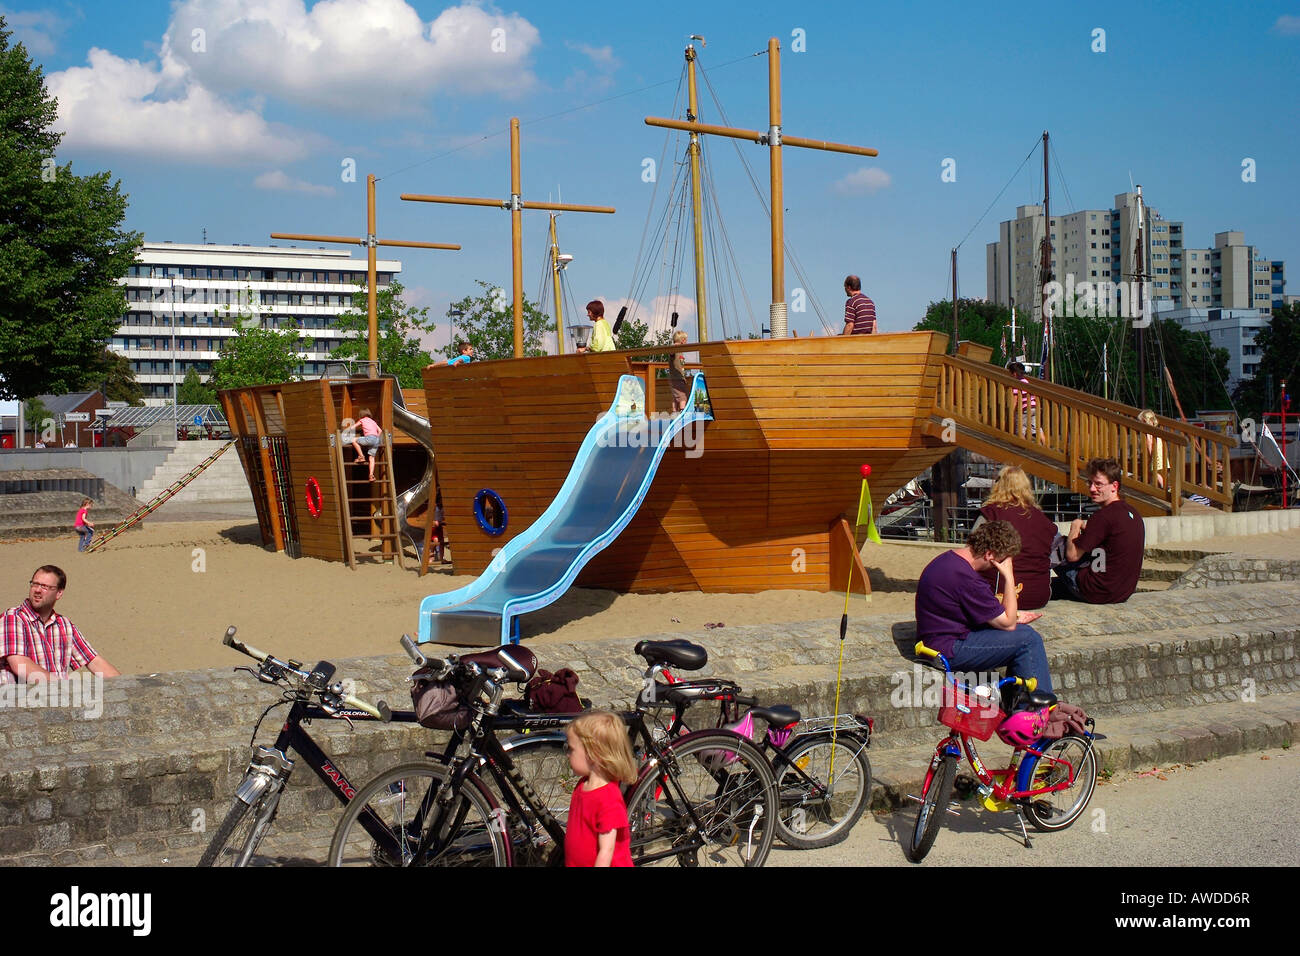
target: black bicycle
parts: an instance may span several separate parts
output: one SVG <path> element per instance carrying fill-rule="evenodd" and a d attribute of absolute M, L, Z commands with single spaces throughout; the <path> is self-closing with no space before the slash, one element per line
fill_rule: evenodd
<path fill-rule="evenodd" d="M 240 667 L 262 682 L 282 687 L 282 698 L 264 709 L 255 726 L 250 744 L 254 752 L 231 807 L 200 860 L 198 866 L 247 866 L 273 823 L 281 796 L 297 762 L 288 755 L 295 751 L 342 804 L 349 803 L 356 791 L 341 768 L 314 740 L 303 725 L 314 719 L 415 722 L 414 711 L 391 711 L 383 701 L 374 706 L 345 693 L 341 682 L 331 683 L 337 669 L 329 661 L 321 661 L 308 672 L 300 661 L 282 661 L 235 638 L 236 627 L 230 626 L 222 643 L 258 661 L 258 668 Z M 256 746 L 256 739 L 261 723 L 273 709 L 288 705 L 289 711 L 273 746 Z"/>
<path fill-rule="evenodd" d="M 555 804 L 562 798 L 566 810 L 571 788 L 561 773 L 550 779 L 552 794 L 539 794 L 515 760 L 522 752 L 538 766 L 546 762 L 568 766 L 561 727 L 576 715 L 533 715 L 506 704 L 503 685 L 528 681 L 537 667 L 535 654 L 518 644 L 483 653 L 430 662 L 406 640 L 403 645 L 423 671 L 455 688 L 468 713 L 465 727 L 455 730 L 444 752 L 427 754 L 432 760 L 396 766 L 363 786 L 340 819 L 330 851 L 329 865 L 450 866 L 501 866 L 562 863 L 564 828 Z M 672 740 L 639 709 L 622 715 L 642 756 L 642 770 L 628 797 L 632 857 L 637 864 L 762 866 L 775 834 L 776 789 L 768 762 L 751 742 L 727 730 L 704 730 Z M 694 671 L 708 659 L 703 648 L 680 641 L 638 643 L 637 651 L 647 662 L 646 679 L 651 682 L 665 665 Z M 511 738 L 509 751 L 497 736 L 501 731 L 533 731 L 528 736 Z"/>

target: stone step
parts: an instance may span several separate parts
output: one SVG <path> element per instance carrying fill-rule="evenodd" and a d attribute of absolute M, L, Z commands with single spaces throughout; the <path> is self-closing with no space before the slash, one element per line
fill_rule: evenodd
<path fill-rule="evenodd" d="M 1176 580 L 1191 568 L 1192 564 L 1179 562 L 1156 562 L 1147 560 L 1143 562 L 1139 580 L 1144 584 L 1155 582 L 1171 582 Z"/>

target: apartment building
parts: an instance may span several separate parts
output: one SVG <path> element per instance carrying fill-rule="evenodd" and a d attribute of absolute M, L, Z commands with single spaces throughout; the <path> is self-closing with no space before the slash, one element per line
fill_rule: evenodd
<path fill-rule="evenodd" d="M 295 247 L 144 242 L 124 281 L 129 308 L 109 347 L 127 357 L 149 405 L 170 402 L 174 388 L 192 368 L 205 380 L 225 341 L 235 335 L 235 323 L 249 316 L 264 328 L 299 328 L 302 340 L 302 375 L 322 374 L 329 354 L 344 336 L 335 326 L 335 317 L 351 309 L 352 296 L 366 281 L 366 262 L 344 249 L 314 249 Z M 381 259 L 378 263 L 377 288 L 387 287 L 401 269 L 401 261 Z"/>
<path fill-rule="evenodd" d="M 1260 347 L 1254 343 L 1258 332 L 1269 325 L 1271 318 L 1269 309 L 1187 308 L 1173 308 L 1158 312 L 1159 318 L 1175 320 L 1190 331 L 1207 333 L 1211 346 L 1226 349 L 1229 354 L 1227 387 L 1230 393 L 1242 379 L 1252 378 L 1257 371 L 1260 360 Z"/>
<path fill-rule="evenodd" d="M 1155 208 L 1144 204 L 1143 218 L 1145 226 L 1142 270 L 1137 260 L 1138 220 L 1136 191 L 1116 195 L 1110 210 L 1089 209 L 1052 217 L 1050 226 L 1052 241 L 1051 272 L 1054 279 L 1063 283 L 1072 274 L 1075 283 L 1132 282 L 1140 271 L 1150 277 L 1149 295 L 1157 309 L 1269 309 L 1285 297 L 1285 263 L 1279 260 L 1267 260 L 1255 247 L 1246 245 L 1241 232 L 1217 232 L 1213 248 L 1185 246 L 1184 222 L 1164 219 Z M 986 245 L 987 299 L 1025 311 L 1040 320 L 1041 279 L 1041 242 L 1045 231 L 1042 205 L 1018 206 L 1016 218 L 1000 223 L 998 241 Z"/>

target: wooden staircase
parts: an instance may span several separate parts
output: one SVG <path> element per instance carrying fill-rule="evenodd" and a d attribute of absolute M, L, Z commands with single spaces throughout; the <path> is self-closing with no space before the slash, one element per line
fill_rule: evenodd
<path fill-rule="evenodd" d="M 930 416 L 922 421 L 922 434 L 996 460 L 1019 465 L 1027 472 L 1073 492 L 1085 492 L 1089 476 L 1083 473 L 1087 461 L 1094 457 L 1115 457 L 1124 472 L 1123 494 L 1144 516 L 1179 515 L 1184 495 L 1200 495 L 1226 511 L 1232 511 L 1232 491 L 1228 457 L 1234 438 L 1159 416 L 1157 427 L 1137 421 L 1138 409 L 1045 381 L 1031 380 L 1027 386 L 1003 369 L 964 356 L 944 356 Z M 1021 408 L 1021 391 L 1036 397 L 1039 435 L 1029 435 Z M 1164 457 L 1161 487 L 1147 443 L 1148 436 L 1163 443 Z"/>
<path fill-rule="evenodd" d="M 353 447 L 341 431 L 335 445 L 344 519 L 345 556 L 349 566 L 355 568 L 358 559 L 368 560 L 395 561 L 398 567 L 404 568 L 404 558 L 397 516 L 397 498 L 392 467 L 392 446 L 391 433 L 384 430 L 382 443 L 375 457 L 375 480 L 370 481 L 368 465 L 355 461 Z M 375 540 L 381 544 L 379 551 L 372 550 Z M 365 530 L 357 531 L 358 524 Z"/>

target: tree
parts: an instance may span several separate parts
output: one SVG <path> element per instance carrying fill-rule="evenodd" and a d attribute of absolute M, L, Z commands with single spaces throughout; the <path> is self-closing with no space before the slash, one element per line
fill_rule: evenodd
<path fill-rule="evenodd" d="M 130 362 L 126 357 L 105 347 L 87 366 L 81 383 L 77 386 L 78 390 L 99 389 L 109 401 L 124 401 L 131 405 L 143 405 L 144 391 L 136 381 Z"/>
<path fill-rule="evenodd" d="M 452 305 L 452 309 L 464 313 L 457 320 L 455 331 L 456 340 L 440 351 L 449 359 L 459 354 L 459 341 L 467 341 L 474 347 L 476 359 L 483 360 L 513 358 L 513 312 L 511 302 L 502 289 L 481 280 L 475 280 L 484 292 L 478 296 L 467 296 Z M 537 305 L 524 299 L 524 352 L 527 357 L 545 356 L 544 337 L 552 328 L 551 318 L 540 311 Z"/>
<path fill-rule="evenodd" d="M 383 372 L 396 375 L 401 386 L 407 388 L 422 387 L 421 371 L 432 361 L 431 355 L 420 347 L 419 334 L 432 331 L 436 323 L 428 318 L 428 309 L 407 305 L 401 298 L 404 288 L 400 283 L 394 282 L 387 287 L 376 290 L 376 309 L 379 338 L 376 352 Z M 368 360 L 368 318 L 366 293 L 364 287 L 353 295 L 351 310 L 336 317 L 335 328 L 355 335 L 344 340 L 331 353 L 331 358 L 361 360 Z"/>
<path fill-rule="evenodd" d="M 302 338 L 296 323 L 283 330 L 262 327 L 250 309 L 255 296 L 247 289 L 241 298 L 239 317 L 233 320 L 235 335 L 224 342 L 218 360 L 213 363 L 209 384 L 212 390 L 239 388 L 292 381 L 302 362 L 299 351 L 311 346 L 311 338 Z M 225 306 L 225 313 L 230 315 L 230 306 Z"/>
<path fill-rule="evenodd" d="M 958 299 L 958 340 L 969 340 L 992 348 L 994 352 L 991 362 L 1000 366 L 1006 364 L 1007 358 L 1004 352 L 1002 340 L 1004 333 L 1009 334 L 1011 316 L 1009 308 L 995 303 L 980 300 Z M 933 331 L 945 333 L 951 338 L 953 331 L 952 301 L 930 302 L 923 319 L 914 326 L 914 331 Z M 1013 351 L 1015 347 L 1008 343 L 1006 348 Z"/>
<path fill-rule="evenodd" d="M 198 373 L 194 368 L 190 368 L 179 386 L 177 404 L 182 405 L 217 405 L 217 397 L 215 391 L 207 385 L 203 384 Z"/>
<path fill-rule="evenodd" d="M 1256 334 L 1255 343 L 1259 348 L 1259 365 L 1252 379 L 1240 381 L 1234 392 L 1241 415 L 1259 420 L 1263 412 L 1278 410 L 1282 383 L 1287 382 L 1289 392 L 1299 384 L 1295 377 L 1300 368 L 1300 304 L 1274 307 L 1270 324 Z"/>
<path fill-rule="evenodd" d="M 121 229 L 128 201 L 108 172 L 82 176 L 73 175 L 71 163 L 58 167 L 54 154 L 62 136 L 50 129 L 57 116 L 57 102 L 47 94 L 41 69 L 33 65 L 23 44 L 10 45 L 4 18 L 0 16 L 0 397 L 24 399 L 43 393 L 62 394 L 75 389 L 84 381 L 86 356 L 98 354 L 126 312 L 125 294 L 116 280 L 126 275 L 142 235 Z"/>

